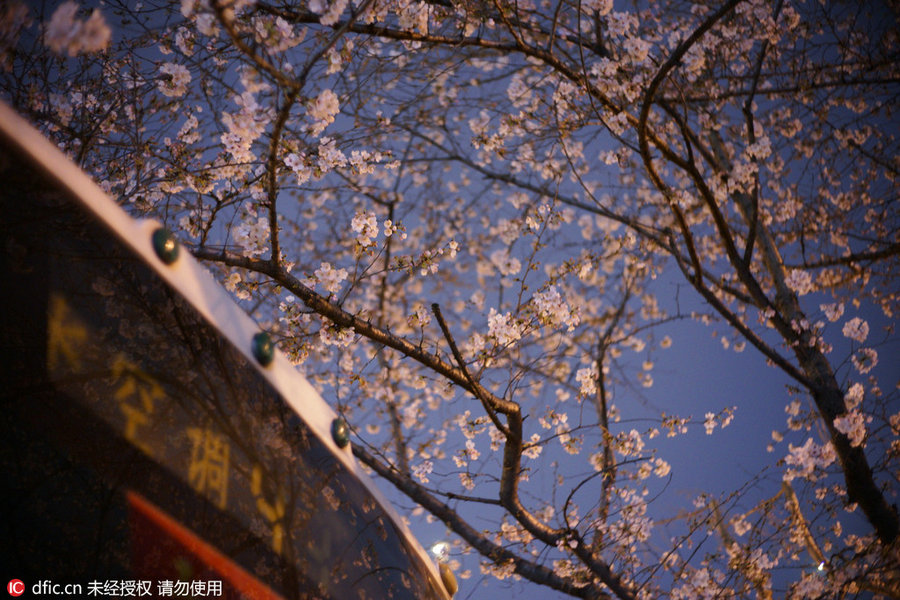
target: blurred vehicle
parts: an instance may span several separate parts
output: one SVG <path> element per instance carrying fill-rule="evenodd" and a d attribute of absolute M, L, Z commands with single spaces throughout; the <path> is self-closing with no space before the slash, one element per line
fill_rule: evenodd
<path fill-rule="evenodd" d="M 78 585 L 82 596 L 364 599 L 449 597 L 433 564 L 352 457 L 346 426 L 206 271 L 157 224 L 133 220 L 32 127 L 5 105 L 0 107 L 0 195 L 2 388 L 0 392 L 0 512 L 0 562 L 7 580 L 20 579 L 31 594 L 52 592 L 54 582 Z"/>

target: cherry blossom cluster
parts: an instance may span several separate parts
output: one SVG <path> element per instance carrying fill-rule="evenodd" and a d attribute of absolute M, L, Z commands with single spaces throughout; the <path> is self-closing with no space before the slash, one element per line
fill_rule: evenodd
<path fill-rule="evenodd" d="M 98 52 L 107 48 L 111 40 L 112 32 L 99 9 L 93 9 L 90 15 L 85 21 L 78 18 L 80 7 L 74 0 L 68 0 L 56 8 L 44 32 L 44 42 L 53 52 L 64 53 L 74 57 L 81 54 Z"/>

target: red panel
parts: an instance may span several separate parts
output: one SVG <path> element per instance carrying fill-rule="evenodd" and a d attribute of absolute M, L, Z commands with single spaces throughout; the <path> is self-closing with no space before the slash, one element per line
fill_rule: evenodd
<path fill-rule="evenodd" d="M 276 593 L 265 584 L 163 511 L 135 492 L 128 492 L 127 497 L 132 545 L 132 566 L 136 577 L 151 581 L 153 595 L 158 596 L 158 582 L 196 581 L 208 584 L 212 581 L 222 581 L 222 595 L 208 595 L 227 600 L 283 600 L 282 596 Z"/>

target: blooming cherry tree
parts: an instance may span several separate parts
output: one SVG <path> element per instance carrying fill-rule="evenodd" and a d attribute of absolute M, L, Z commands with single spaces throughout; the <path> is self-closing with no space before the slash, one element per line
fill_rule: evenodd
<path fill-rule="evenodd" d="M 518 578 L 579 598 L 725 598 L 900 597 L 899 480 L 900 416 L 896 378 L 897 271 L 900 267 L 897 106 L 900 54 L 897 7 L 877 0 L 864 5 L 797 0 L 593 2 L 344 0 L 129 2 L 108 0 L 99 9 L 67 2 L 38 11 L 14 0 L 0 9 L 0 86 L 4 99 L 33 120 L 132 213 L 165 221 L 279 339 L 280 346 L 352 424 L 356 457 L 416 506 L 410 518 L 438 519 L 452 538 L 451 562 L 460 577 Z M 761 356 L 785 383 L 783 396 L 759 401 L 779 423 L 770 440 L 743 440 L 770 449 L 772 462 L 729 490 L 709 489 L 692 502 L 667 484 L 674 479 L 669 438 L 697 443 L 749 424 L 731 403 L 687 414 L 676 403 L 633 418 L 629 408 L 676 374 L 655 373 L 656 356 L 679 350 L 673 321 L 713 330 L 724 351 Z"/>

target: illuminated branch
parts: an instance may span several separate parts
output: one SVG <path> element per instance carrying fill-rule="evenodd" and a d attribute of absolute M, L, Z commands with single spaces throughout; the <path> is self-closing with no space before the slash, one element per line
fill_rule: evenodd
<path fill-rule="evenodd" d="M 380 461 L 361 446 L 354 444 L 352 447 L 353 453 L 359 460 L 441 521 L 481 554 L 498 564 L 510 562 L 514 565 L 516 573 L 528 579 L 576 597 L 601 600 L 610 598 L 608 594 L 598 593 L 591 588 L 577 587 L 572 582 L 560 577 L 546 567 L 526 559 L 489 540 L 483 533 L 475 530 L 451 508 L 436 498 L 415 481 Z M 630 598 L 634 596 L 619 596 L 619 598 Z"/>

